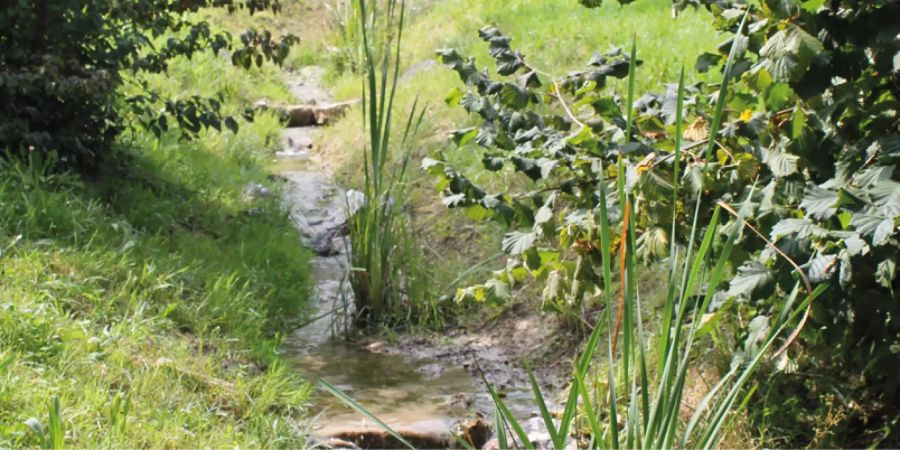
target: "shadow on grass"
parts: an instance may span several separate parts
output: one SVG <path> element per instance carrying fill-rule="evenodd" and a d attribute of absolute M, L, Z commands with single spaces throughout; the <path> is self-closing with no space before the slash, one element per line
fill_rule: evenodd
<path fill-rule="evenodd" d="M 278 200 L 277 189 L 257 166 L 227 153 L 208 151 L 197 144 L 165 139 L 149 150 L 125 150 L 117 152 L 90 182 L 71 174 L 57 174 L 41 162 L 8 162 L 0 170 L 1 243 L 8 243 L 15 235 L 23 236 L 16 248 L 51 255 L 55 265 L 80 272 L 68 295 L 83 299 L 68 306 L 74 314 L 97 315 L 99 307 L 108 317 L 123 316 L 135 308 L 153 308 L 180 331 L 201 335 L 213 332 L 241 338 L 250 344 L 286 330 L 303 318 L 309 293 L 308 252 L 302 248 L 298 235 Z M 262 198 L 246 198 L 243 189 L 249 183 L 266 183 L 273 192 Z M 78 292 L 93 283 L 105 294 L 91 304 Z M 128 305 L 140 298 L 139 304 Z"/>

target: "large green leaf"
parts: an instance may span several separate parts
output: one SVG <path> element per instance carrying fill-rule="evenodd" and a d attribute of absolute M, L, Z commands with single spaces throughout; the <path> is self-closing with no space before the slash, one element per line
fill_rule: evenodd
<path fill-rule="evenodd" d="M 893 218 L 900 217 L 900 183 L 888 179 L 880 181 L 871 188 L 870 192 L 881 213 L 888 218 Z"/>
<path fill-rule="evenodd" d="M 728 292 L 728 296 L 738 296 L 751 297 L 754 292 L 758 292 L 766 288 L 774 281 L 774 277 L 768 268 L 763 264 L 755 260 L 751 260 L 746 262 L 739 267 L 735 276 L 731 281 Z"/>
<path fill-rule="evenodd" d="M 802 219 L 788 218 L 780 221 L 772 228 L 771 235 L 772 239 L 777 241 L 780 237 L 791 236 L 797 239 L 804 239 L 816 235 L 816 236 L 824 234 L 824 230 L 813 222 L 807 219 Z"/>
<path fill-rule="evenodd" d="M 529 94 L 525 89 L 512 83 L 504 83 L 500 91 L 499 97 L 505 106 L 515 109 L 520 109 L 526 107 L 529 101 Z"/>
<path fill-rule="evenodd" d="M 824 49 L 822 43 L 797 25 L 789 24 L 783 30 L 779 31 L 769 38 L 765 45 L 760 50 L 760 59 L 757 64 L 756 68 L 765 68 L 776 82 L 793 82 L 799 80 L 807 71 L 816 57 L 823 55 Z"/>
<path fill-rule="evenodd" d="M 850 257 L 851 256 L 864 255 L 868 253 L 870 249 L 868 244 L 864 240 L 860 238 L 859 234 L 854 234 L 844 240 L 844 244 Z"/>
<path fill-rule="evenodd" d="M 838 193 L 813 185 L 807 188 L 805 197 L 799 206 L 806 211 L 806 216 L 821 220 L 827 219 L 833 216 L 837 209 L 837 202 L 839 197 Z"/>
<path fill-rule="evenodd" d="M 773 175 L 780 178 L 789 176 L 797 172 L 799 157 L 781 150 L 770 150 L 766 153 L 764 161 L 769 167 Z"/>
<path fill-rule="evenodd" d="M 856 228 L 857 231 L 864 236 L 871 236 L 873 245 L 878 246 L 885 244 L 888 240 L 895 230 L 894 220 L 883 216 L 872 214 L 865 214 L 862 213 L 854 215 L 851 221 L 851 225 Z"/>
<path fill-rule="evenodd" d="M 506 233 L 502 243 L 502 247 L 505 252 L 511 255 L 519 255 L 524 253 L 528 250 L 533 247 L 537 239 L 538 234 L 534 232 L 517 232 Z"/>

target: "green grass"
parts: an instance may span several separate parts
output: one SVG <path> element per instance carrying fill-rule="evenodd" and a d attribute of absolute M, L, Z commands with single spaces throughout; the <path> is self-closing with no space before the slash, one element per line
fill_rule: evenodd
<path fill-rule="evenodd" d="M 308 256 L 278 199 L 277 187 L 260 167 L 276 144 L 280 123 L 272 116 L 260 116 L 252 123 L 243 123 L 239 133 L 204 131 L 196 141 L 182 141 L 176 129 L 158 139 L 137 129 L 123 132 L 117 153 L 96 178 L 87 180 L 49 170 L 45 161 L 5 161 L 0 168 L 0 361 L 0 447 L 57 447 L 61 432 L 64 447 L 297 447 L 304 443 L 299 428 L 311 389 L 278 359 L 279 333 L 304 315 L 310 284 Z M 169 77 L 153 77 L 149 84 L 171 95 L 224 94 L 226 110 L 235 111 L 256 97 L 287 98 L 278 72 L 273 68 L 243 72 L 233 68 L 221 57 L 207 55 L 174 63 Z M 263 183 L 277 192 L 269 197 L 247 201 L 241 193 L 249 182 Z"/>

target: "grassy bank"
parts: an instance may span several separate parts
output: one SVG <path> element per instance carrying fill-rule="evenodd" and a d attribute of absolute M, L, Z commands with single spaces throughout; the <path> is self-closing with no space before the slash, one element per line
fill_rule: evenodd
<path fill-rule="evenodd" d="M 272 116 L 258 116 L 253 123 L 241 123 L 240 133 L 206 131 L 195 141 L 184 141 L 176 129 L 159 138 L 139 130 L 127 130 L 120 136 L 119 149 L 99 175 L 89 180 L 48 170 L 49 161 L 8 161 L 0 170 L 0 447 L 45 447 L 57 444 L 52 437 L 61 430 L 64 447 L 152 447 L 301 446 L 298 422 L 310 393 L 308 385 L 291 373 L 278 359 L 279 334 L 295 319 L 302 319 L 309 290 L 308 257 L 278 200 L 278 186 L 269 181 L 261 166 L 276 144 L 280 124 Z M 240 72 L 219 56 L 203 55 L 174 63 L 168 76 L 149 79 L 158 90 L 180 96 L 222 94 L 226 110 L 236 111 L 257 98 L 287 99 L 278 70 L 271 68 Z M 264 184 L 273 192 L 267 196 L 248 196 L 244 188 L 250 183 Z M 51 411 L 54 398 L 60 404 L 58 427 Z"/>
<path fill-rule="evenodd" d="M 609 1 L 600 9 L 586 9 L 575 0 L 562 2 L 538 1 L 483 2 L 470 0 L 409 1 L 408 28 L 404 31 L 400 81 L 396 103 L 397 115 L 405 117 L 417 95 L 427 108 L 419 133 L 422 138 L 413 147 L 413 164 L 437 151 L 448 150 L 448 156 L 455 167 L 465 167 L 465 175 L 481 186 L 505 186 L 523 181 L 511 172 L 487 172 L 477 151 L 454 150 L 447 136 L 451 130 L 473 124 L 462 108 L 449 106 L 442 101 L 450 89 L 464 86 L 455 73 L 434 61 L 436 49 L 455 48 L 463 55 L 474 56 L 478 67 L 493 70 L 487 48 L 478 36 L 478 30 L 487 25 L 495 25 L 513 39 L 512 45 L 543 71 L 559 76 L 584 67 L 594 51 L 606 52 L 613 47 L 628 48 L 633 34 L 639 43 L 641 64 L 637 72 L 637 92 L 662 91 L 665 83 L 677 83 L 680 64 L 687 65 L 687 82 L 703 81 L 705 76 L 692 72 L 693 61 L 704 51 L 712 51 L 720 40 L 704 10 L 688 10 L 676 19 L 671 17 L 671 3 L 665 0 L 641 0 L 624 7 Z M 411 170 L 409 179 L 412 214 L 424 256 L 434 270 L 429 271 L 431 290 L 440 296 L 453 294 L 456 287 L 484 281 L 488 272 L 501 266 L 500 243 L 503 234 L 494 224 L 475 222 L 461 212 L 445 209 L 434 190 L 434 179 L 420 170 Z M 348 186 L 361 185 L 364 135 L 359 122 L 359 111 L 353 110 L 343 120 L 323 131 L 319 156 L 325 167 Z M 359 98 L 360 79 L 358 74 L 333 70 L 331 74 L 332 89 L 338 99 Z M 621 82 L 610 82 L 610 88 L 624 93 Z"/>

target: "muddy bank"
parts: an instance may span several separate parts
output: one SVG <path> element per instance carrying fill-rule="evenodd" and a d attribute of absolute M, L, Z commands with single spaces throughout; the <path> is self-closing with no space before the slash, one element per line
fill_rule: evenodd
<path fill-rule="evenodd" d="M 529 390 L 530 386 L 524 364 L 530 363 L 542 387 L 552 393 L 563 389 L 571 371 L 571 356 L 565 344 L 567 340 L 561 337 L 554 318 L 537 313 L 534 306 L 518 304 L 493 321 L 468 326 L 459 326 L 437 333 L 423 333 L 415 335 L 399 335 L 390 340 L 371 338 L 365 341 L 368 350 L 377 353 L 406 356 L 411 358 L 441 360 L 442 364 L 426 366 L 420 369 L 426 375 L 438 376 L 445 365 L 463 368 L 472 376 L 480 380 L 481 372 L 491 384 L 499 389 L 516 391 Z"/>

